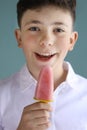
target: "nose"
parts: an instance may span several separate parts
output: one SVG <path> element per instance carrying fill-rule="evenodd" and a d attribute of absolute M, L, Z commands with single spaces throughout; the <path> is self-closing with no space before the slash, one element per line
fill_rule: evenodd
<path fill-rule="evenodd" d="M 54 43 L 54 35 L 50 33 L 46 33 L 42 35 L 40 39 L 40 45 L 43 46 L 52 46 Z"/>

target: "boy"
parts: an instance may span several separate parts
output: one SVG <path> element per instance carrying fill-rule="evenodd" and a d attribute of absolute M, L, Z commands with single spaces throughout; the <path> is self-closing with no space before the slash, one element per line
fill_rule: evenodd
<path fill-rule="evenodd" d="M 76 42 L 78 37 L 78 33 L 72 29 L 74 28 L 75 16 L 76 0 L 20 0 L 17 4 L 17 14 L 19 29 L 16 29 L 15 33 L 19 48 L 22 48 L 26 59 L 26 65 L 22 69 L 22 70 L 4 81 L 0 81 L 0 130 L 58 130 L 87 130 L 87 80 L 84 78 L 76 74 L 69 63 L 64 61 L 65 58 L 68 52 L 72 50 Z M 43 103 L 37 102 L 33 99 L 34 95 L 39 74 L 41 69 L 46 65 L 51 66 L 52 68 L 54 79 L 54 100 L 51 104 L 49 103 Z"/>

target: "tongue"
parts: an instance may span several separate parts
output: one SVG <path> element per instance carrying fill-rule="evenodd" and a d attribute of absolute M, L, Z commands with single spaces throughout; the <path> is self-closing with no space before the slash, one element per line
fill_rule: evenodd
<path fill-rule="evenodd" d="M 48 60 L 53 56 L 51 55 L 47 56 L 39 55 L 37 54 L 36 56 L 40 59 L 44 60 Z"/>
<path fill-rule="evenodd" d="M 38 56 L 41 58 L 46 59 L 51 58 L 51 56 Z"/>

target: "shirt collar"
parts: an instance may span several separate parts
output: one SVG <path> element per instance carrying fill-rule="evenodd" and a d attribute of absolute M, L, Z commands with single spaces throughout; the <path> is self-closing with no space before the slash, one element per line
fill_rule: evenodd
<path fill-rule="evenodd" d="M 28 70 L 26 63 L 19 73 L 20 77 L 20 87 L 23 91 L 24 90 L 29 87 L 36 86 L 37 81 L 35 80 L 33 76 L 32 76 Z"/>
<path fill-rule="evenodd" d="M 72 67 L 70 63 L 68 62 L 64 62 L 64 69 L 68 70 L 68 71 L 65 83 L 67 83 L 70 87 L 75 88 L 76 88 L 75 82 L 77 81 L 77 76 Z"/>
<path fill-rule="evenodd" d="M 19 73 L 20 77 L 20 88 L 23 90 L 29 87 L 36 86 L 37 81 L 36 81 L 28 70 L 27 65 L 24 65 L 24 66 Z M 73 88 L 76 88 L 75 83 L 75 82 L 77 78 L 77 77 L 70 63 L 68 62 L 64 62 L 64 69 L 65 69 L 69 72 L 67 74 L 66 81 L 62 84 L 64 84 L 64 83 Z"/>

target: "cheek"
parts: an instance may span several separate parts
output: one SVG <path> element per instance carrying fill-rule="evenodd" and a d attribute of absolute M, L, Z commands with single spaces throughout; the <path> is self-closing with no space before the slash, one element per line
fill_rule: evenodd
<path fill-rule="evenodd" d="M 27 50 L 31 49 L 31 47 L 32 49 L 34 45 L 35 47 L 36 39 L 31 35 L 23 35 L 22 40 L 22 47 L 24 51 Z"/>
<path fill-rule="evenodd" d="M 34 51 L 35 48 L 37 43 L 37 38 L 35 36 L 31 35 L 27 34 L 29 35 L 23 35 L 22 38 L 22 48 L 25 54 L 30 53 L 33 51 Z"/>
<path fill-rule="evenodd" d="M 60 39 L 59 40 L 57 44 L 57 47 L 61 52 L 64 56 L 68 51 L 69 49 L 69 43 L 70 45 L 69 40 L 68 38 L 62 38 Z"/>
<path fill-rule="evenodd" d="M 35 39 L 32 35 L 26 35 L 23 40 L 24 42 L 28 43 L 32 43 L 36 40 Z"/>

